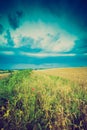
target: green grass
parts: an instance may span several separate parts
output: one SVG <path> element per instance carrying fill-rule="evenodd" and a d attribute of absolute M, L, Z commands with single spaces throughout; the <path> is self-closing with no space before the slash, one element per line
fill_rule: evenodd
<path fill-rule="evenodd" d="M 50 76 L 45 74 L 35 73 L 34 71 L 30 70 L 23 70 L 19 71 L 16 71 L 6 78 L 0 80 L 0 127 L 5 129 L 3 130 L 78 130 L 87 130 L 87 93 L 86 88 L 84 85 L 83 87 L 68 80 L 57 76 Z"/>

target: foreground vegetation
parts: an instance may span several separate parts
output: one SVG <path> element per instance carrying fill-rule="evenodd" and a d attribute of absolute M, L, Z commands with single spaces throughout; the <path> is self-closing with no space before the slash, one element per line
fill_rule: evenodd
<path fill-rule="evenodd" d="M 15 71 L 8 76 L 3 79 L 0 80 L 0 129 L 3 128 L 3 130 L 87 130 L 87 86 L 84 84 L 78 84 L 78 82 L 73 82 L 70 80 L 66 78 L 60 77 L 58 75 L 52 74 L 43 73 L 39 71 L 23 70 L 19 71 Z"/>

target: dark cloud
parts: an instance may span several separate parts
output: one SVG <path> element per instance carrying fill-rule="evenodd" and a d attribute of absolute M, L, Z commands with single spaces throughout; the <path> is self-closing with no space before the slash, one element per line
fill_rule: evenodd
<path fill-rule="evenodd" d="M 79 26 L 82 30 L 86 31 L 87 29 L 87 0 L 0 0 L 0 11 L 2 15 L 3 11 L 6 15 L 11 12 L 15 12 L 13 11 L 15 10 L 16 13 L 12 13 L 10 14 L 8 20 L 9 18 L 9 22 L 12 28 L 15 29 L 19 27 L 20 25 L 20 17 L 22 16 L 22 12 L 20 11 L 16 11 L 17 9 L 21 8 L 28 11 L 27 13 L 31 13 L 34 9 L 37 13 L 37 10 L 38 8 L 42 10 L 43 9 L 44 9 L 44 13 L 45 15 L 46 11 L 49 11 L 52 15 L 56 16 L 62 20 L 60 22 L 66 26 L 64 23 L 65 23 L 66 19 L 68 19 L 66 20 L 70 22 L 68 23 L 67 24 L 71 23 L 70 24 L 70 26 L 72 22 L 72 24 L 76 24 L 76 26 Z M 35 14 L 36 17 L 39 14 Z M 32 16 L 32 14 L 31 14 L 31 18 Z M 40 15 L 39 17 L 41 18 Z M 46 15 L 45 16 L 46 18 Z"/>
<path fill-rule="evenodd" d="M 16 8 L 19 2 L 19 0 L 0 0 L 0 11 L 2 14 L 6 14 L 11 11 L 15 8 Z"/>
<path fill-rule="evenodd" d="M 2 35 L 4 31 L 4 28 L 2 24 L 0 24 L 0 35 Z"/>
<path fill-rule="evenodd" d="M 42 0 L 43 6 L 47 8 L 51 11 L 53 11 L 53 13 L 57 14 L 58 12 L 63 13 L 67 13 L 65 12 L 70 13 L 74 13 L 74 15 L 79 15 L 79 17 L 82 13 L 82 15 L 86 15 L 87 9 L 87 1 L 85 0 Z M 70 12 L 67 12 L 68 11 Z"/>
<path fill-rule="evenodd" d="M 9 30 L 7 30 L 6 33 L 5 38 L 7 41 L 7 46 L 12 47 L 14 46 L 14 42 L 12 36 L 11 38 L 11 34 Z"/>
<path fill-rule="evenodd" d="M 26 9 L 28 9 L 28 12 L 31 13 L 31 17 L 32 17 L 32 13 L 35 9 L 35 18 L 37 18 L 37 20 L 41 18 L 42 18 L 42 20 L 46 22 L 49 21 L 51 24 L 52 19 L 49 19 L 49 16 L 50 14 L 56 18 L 56 17 L 60 20 L 55 22 L 59 24 L 59 26 L 60 26 L 64 29 L 71 33 L 73 32 L 75 34 L 80 33 L 75 31 L 78 31 L 74 29 L 78 28 L 78 30 L 80 30 L 84 33 L 86 33 L 87 27 L 87 0 L 20 0 L 23 2 L 21 2 L 23 6 L 26 5 Z M 40 9 L 42 11 L 44 8 L 44 13 L 42 15 L 38 15 L 37 9 Z M 48 19 L 47 18 L 47 12 L 49 12 Z M 34 18 L 33 20 L 35 20 Z"/>
<path fill-rule="evenodd" d="M 23 15 L 23 11 L 19 10 L 17 11 L 16 12 L 17 15 L 20 19 Z"/>
<path fill-rule="evenodd" d="M 60 21 L 65 23 L 66 18 L 68 23 L 68 20 L 70 25 L 70 23 L 75 24 L 81 28 L 81 29 L 86 30 L 87 28 L 87 23 L 86 25 L 87 21 L 87 0 L 42 0 L 43 6 L 45 8 L 50 11 L 53 15 L 59 17 L 57 18 L 62 18 L 63 16 L 63 19 L 60 19 L 62 20 Z"/>
<path fill-rule="evenodd" d="M 23 15 L 23 12 L 21 11 L 16 11 L 16 13 L 12 13 L 8 15 L 8 17 L 9 23 L 14 30 L 18 28 L 19 27 L 21 23 L 21 19 Z"/>

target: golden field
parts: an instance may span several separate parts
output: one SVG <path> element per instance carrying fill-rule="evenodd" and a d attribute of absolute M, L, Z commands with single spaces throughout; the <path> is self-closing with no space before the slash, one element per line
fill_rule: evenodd
<path fill-rule="evenodd" d="M 5 74 L 0 74 L 0 79 L 5 78 L 8 76 L 9 76 L 10 73 L 3 73 Z"/>
<path fill-rule="evenodd" d="M 58 68 L 48 69 L 42 70 L 38 70 L 35 72 L 43 73 L 47 75 L 58 76 L 63 78 L 68 79 L 79 84 L 79 85 L 83 85 L 82 84 L 87 86 L 87 67 L 83 67 L 81 68 Z"/>

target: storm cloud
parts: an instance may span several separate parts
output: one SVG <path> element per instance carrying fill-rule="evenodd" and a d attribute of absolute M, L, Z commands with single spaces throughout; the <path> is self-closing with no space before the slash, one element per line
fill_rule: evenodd
<path fill-rule="evenodd" d="M 18 28 L 19 27 L 21 23 L 21 19 L 23 15 L 23 12 L 21 11 L 16 11 L 16 13 L 9 14 L 8 17 L 9 23 L 14 30 Z"/>
<path fill-rule="evenodd" d="M 2 24 L 0 24 L 0 35 L 2 35 L 4 31 L 4 28 Z"/>
<path fill-rule="evenodd" d="M 85 0 L 0 0 L 0 56 L 4 58 L 4 59 L 2 60 L 0 58 L 0 63 L 5 64 L 4 60 L 9 59 L 11 58 L 10 63 L 16 63 L 16 59 L 19 59 L 18 64 L 23 63 L 23 60 L 25 60 L 24 65 L 27 60 L 28 60 L 28 64 L 35 64 L 39 65 L 44 64 L 51 64 L 52 59 L 52 63 L 56 64 L 61 63 L 61 65 L 63 64 L 67 64 L 71 66 L 73 66 L 80 63 L 80 65 L 87 65 L 87 61 L 85 61 L 87 58 L 87 1 Z M 66 55 L 66 63 L 64 63 L 64 58 Z M 70 64 L 68 63 L 72 60 L 74 63 Z M 80 59 L 82 59 L 82 63 L 81 64 Z M 70 57 L 71 59 L 68 58 Z"/>
<path fill-rule="evenodd" d="M 9 30 L 7 30 L 6 33 L 5 38 L 7 42 L 6 41 L 7 47 L 13 47 L 14 46 L 14 42 L 11 36 L 11 34 Z"/>

